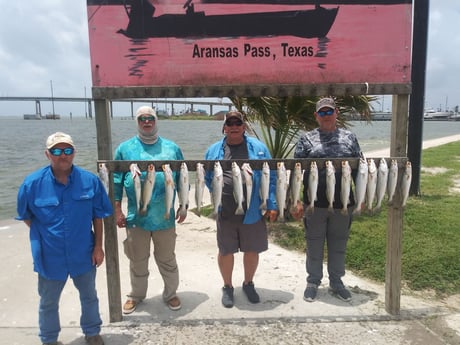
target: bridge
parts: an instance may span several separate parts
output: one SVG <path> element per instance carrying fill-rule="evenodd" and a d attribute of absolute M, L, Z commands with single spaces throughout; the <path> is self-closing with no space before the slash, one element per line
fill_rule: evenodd
<path fill-rule="evenodd" d="M 146 99 L 141 99 L 137 98 L 135 99 L 118 99 L 109 101 L 110 106 L 109 109 L 111 118 L 113 118 L 113 103 L 122 102 L 127 102 L 131 104 L 131 117 L 134 118 L 135 110 L 135 103 L 151 104 L 152 108 L 157 108 L 156 104 L 167 104 L 171 106 L 171 114 L 162 114 L 161 110 L 156 109 L 159 115 L 175 115 L 175 106 L 180 105 L 189 106 L 189 112 L 193 113 L 194 109 L 198 109 L 201 107 L 209 107 L 209 114 L 214 115 L 213 108 L 217 106 L 220 107 L 224 106 L 231 110 L 233 104 L 228 102 L 191 101 L 184 99 L 154 99 L 150 98 Z M 0 97 L 0 101 L 26 102 L 28 101 L 35 102 L 36 113 L 31 116 L 35 115 L 40 118 L 44 118 L 41 111 L 41 102 L 53 102 L 53 114 L 54 112 L 54 102 L 76 102 L 85 103 L 85 117 L 89 118 L 93 118 L 93 99 L 85 97 L 39 97 L 17 96 L 15 97 Z"/>

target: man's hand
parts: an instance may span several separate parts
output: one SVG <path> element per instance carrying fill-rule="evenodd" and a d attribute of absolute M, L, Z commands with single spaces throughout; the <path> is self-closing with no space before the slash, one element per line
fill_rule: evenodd
<path fill-rule="evenodd" d="M 296 205 L 293 205 L 290 209 L 290 213 L 293 218 L 297 221 L 301 219 L 302 218 L 304 214 L 304 210 L 303 203 L 300 201 L 298 201 Z"/>
<path fill-rule="evenodd" d="M 270 222 L 275 222 L 277 220 L 279 212 L 276 210 L 267 210 L 264 215 L 265 218 Z"/>

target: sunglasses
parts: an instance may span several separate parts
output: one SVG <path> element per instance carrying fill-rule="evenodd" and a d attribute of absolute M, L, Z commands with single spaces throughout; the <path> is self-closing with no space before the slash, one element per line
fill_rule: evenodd
<path fill-rule="evenodd" d="M 61 156 L 63 152 L 66 156 L 72 155 L 74 153 L 74 149 L 73 147 L 69 147 L 67 148 L 62 149 L 60 148 L 52 148 L 47 151 L 49 151 L 51 155 L 56 156 Z"/>
<path fill-rule="evenodd" d="M 322 111 L 317 111 L 317 114 L 321 117 L 323 117 L 327 115 L 329 116 L 334 114 L 335 110 L 336 109 L 328 109 L 330 110 Z"/>
<path fill-rule="evenodd" d="M 149 121 L 150 122 L 155 121 L 155 117 L 153 116 L 140 116 L 138 119 L 138 121 L 143 122 Z"/>
<path fill-rule="evenodd" d="M 243 122 L 241 120 L 237 120 L 235 121 L 227 121 L 226 120 L 225 125 L 229 127 L 234 126 L 238 126 L 238 127 L 243 125 Z"/>

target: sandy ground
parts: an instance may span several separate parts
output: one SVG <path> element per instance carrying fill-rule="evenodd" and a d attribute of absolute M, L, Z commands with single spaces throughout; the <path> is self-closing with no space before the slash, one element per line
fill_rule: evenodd
<path fill-rule="evenodd" d="M 243 278 L 242 255 L 236 255 L 234 275 L 235 293 L 235 308 L 227 309 L 221 305 L 221 279 L 216 262 L 215 223 L 210 218 L 198 217 L 190 212 L 185 223 L 177 226 L 177 256 L 180 272 L 180 285 L 178 294 L 182 301 L 182 310 L 174 312 L 168 309 L 161 300 L 162 282 L 152 259 L 148 296 L 135 313 L 125 316 L 121 322 L 110 323 L 107 292 L 107 279 L 104 265 L 99 269 L 97 280 L 101 313 L 104 323 L 102 333 L 107 345 L 186 344 L 236 344 L 240 345 L 263 344 L 431 344 L 460 344 L 460 296 L 452 296 L 445 300 L 432 299 L 428 293 L 416 294 L 410 291 L 401 291 L 401 315 L 390 315 L 385 310 L 385 285 L 364 279 L 348 271 L 343 280 L 352 292 L 353 300 L 348 303 L 340 301 L 328 292 L 326 275 L 319 292 L 319 299 L 311 304 L 302 300 L 305 283 L 305 256 L 301 253 L 288 251 L 274 244 L 261 255 L 255 283 L 261 297 L 261 303 L 253 305 L 248 302 L 240 287 Z M 37 335 L 37 278 L 32 269 L 27 227 L 20 222 L 2 221 L 0 227 L 2 274 L 0 278 L 0 345 L 29 345 L 40 344 Z M 60 308 L 62 331 L 59 339 L 65 344 L 72 345 L 85 344 L 79 325 L 79 309 L 78 294 L 70 281 L 61 297 Z M 118 233 L 122 297 L 129 291 L 128 263 L 122 251 L 122 242 L 125 236 L 121 228 Z M 446 143 L 445 139 L 427 142 L 424 148 Z M 370 152 L 367 157 L 384 157 L 384 153 Z M 460 140 L 460 136 L 454 136 L 449 141 Z"/>

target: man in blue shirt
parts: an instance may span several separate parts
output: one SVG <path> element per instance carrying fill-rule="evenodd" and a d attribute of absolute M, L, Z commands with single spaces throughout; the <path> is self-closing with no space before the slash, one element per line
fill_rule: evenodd
<path fill-rule="evenodd" d="M 39 336 L 44 345 L 60 344 L 57 340 L 60 331 L 59 310 L 60 297 L 69 275 L 80 293 L 81 311 L 80 325 L 89 345 L 104 345 L 102 338 L 99 334 L 102 322 L 99 312 L 99 303 L 95 286 L 96 270 L 104 261 L 103 240 L 103 218 L 113 214 L 112 206 L 103 185 L 96 175 L 73 164 L 75 148 L 72 138 L 65 133 L 57 132 L 47 137 L 45 154 L 51 164 L 28 175 L 19 189 L 17 201 L 17 220 L 23 220 L 30 228 L 30 238 L 33 260 L 34 271 L 38 273 L 38 291 L 40 296 L 39 313 Z"/>
<path fill-rule="evenodd" d="M 253 281 L 258 265 L 260 253 L 268 249 L 268 238 L 265 217 L 274 222 L 279 214 L 276 202 L 276 176 L 274 172 L 270 173 L 268 185 L 269 193 L 266 203 L 266 211 L 262 212 L 261 208 L 262 200 L 259 191 L 261 187 L 262 171 L 258 170 L 253 171 L 253 180 L 250 206 L 245 210 L 243 215 L 238 215 L 235 211 L 237 207 L 233 192 L 234 187 L 231 170 L 223 172 L 223 180 L 221 204 L 216 220 L 218 249 L 218 264 L 224 284 L 222 291 L 222 303 L 224 307 L 231 308 L 234 304 L 234 288 L 232 282 L 232 276 L 234 264 L 234 253 L 243 252 L 244 279 L 242 288 L 250 303 L 260 303 L 260 298 L 255 289 Z M 270 160 L 271 156 L 266 145 L 254 137 L 250 137 L 245 134 L 245 125 L 243 115 L 237 111 L 230 111 L 225 115 L 223 128 L 224 138 L 210 146 L 205 155 L 206 160 L 243 159 L 256 160 L 254 159 Z M 206 184 L 212 194 L 213 186 L 212 182 L 214 175 L 213 171 L 207 171 L 205 178 Z"/>

